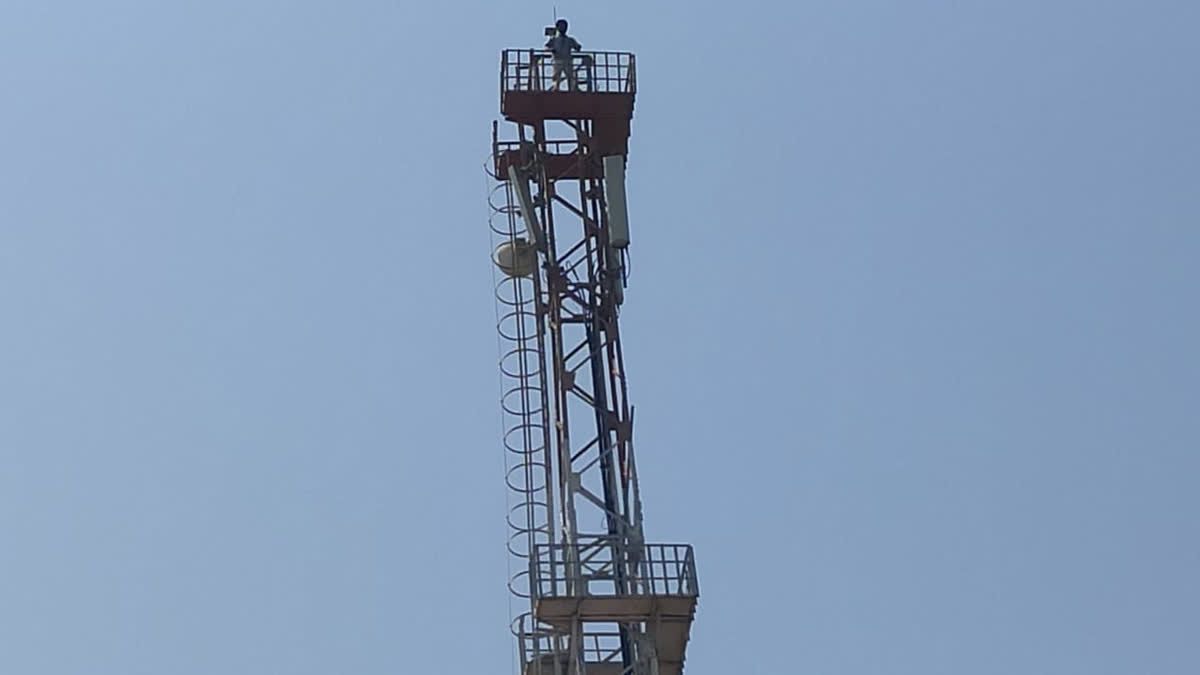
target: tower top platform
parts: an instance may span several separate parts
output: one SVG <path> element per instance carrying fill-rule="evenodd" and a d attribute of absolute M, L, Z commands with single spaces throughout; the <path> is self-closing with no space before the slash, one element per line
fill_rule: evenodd
<path fill-rule="evenodd" d="M 636 88 L 635 56 L 631 53 L 617 52 L 579 52 L 573 56 L 569 73 L 562 72 L 549 52 L 541 49 L 510 49 L 502 51 L 500 76 L 501 94 L 501 114 L 510 121 L 533 124 L 544 120 L 617 119 L 627 121 L 632 118 Z"/>

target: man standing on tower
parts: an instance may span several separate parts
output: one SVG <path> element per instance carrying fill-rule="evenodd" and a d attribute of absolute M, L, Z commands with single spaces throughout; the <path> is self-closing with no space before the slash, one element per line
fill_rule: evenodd
<path fill-rule="evenodd" d="M 552 53 L 553 61 L 553 88 L 557 90 L 564 73 L 567 77 L 569 90 L 577 90 L 577 78 L 573 63 L 573 53 L 581 50 L 581 45 L 572 37 L 567 35 L 568 23 L 565 19 L 558 19 L 555 25 L 556 33 L 546 44 L 546 48 Z"/>

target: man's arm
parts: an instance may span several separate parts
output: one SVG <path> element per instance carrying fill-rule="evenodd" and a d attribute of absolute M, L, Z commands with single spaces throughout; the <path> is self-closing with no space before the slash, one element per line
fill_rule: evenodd
<path fill-rule="evenodd" d="M 572 45 L 573 52 L 574 51 L 581 51 L 582 48 L 579 42 L 573 38 L 571 39 Z"/>

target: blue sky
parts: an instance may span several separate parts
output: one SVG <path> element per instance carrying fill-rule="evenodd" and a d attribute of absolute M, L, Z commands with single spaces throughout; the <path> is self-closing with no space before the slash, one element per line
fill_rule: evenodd
<path fill-rule="evenodd" d="M 1200 5 L 1189 2 L 845 2 L 559 3 L 586 48 L 636 51 L 640 82 L 629 169 L 634 268 L 623 321 L 650 538 L 695 543 L 703 592 L 687 673 L 952 674 L 1180 674 L 1200 671 L 1200 414 L 1200 320 L 1195 313 L 1200 249 Z M 0 668 L 20 675 L 511 672 L 496 360 L 483 165 L 497 108 L 498 51 L 537 43 L 552 7 L 535 3 L 9 1 L 0 12 Z"/>

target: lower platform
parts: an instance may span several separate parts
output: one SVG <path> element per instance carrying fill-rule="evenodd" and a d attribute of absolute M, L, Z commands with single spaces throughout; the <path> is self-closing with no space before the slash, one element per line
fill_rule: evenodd
<path fill-rule="evenodd" d="M 641 623 L 645 625 L 645 632 L 654 645 L 660 675 L 681 675 L 697 602 L 697 596 L 638 595 L 630 596 L 543 597 L 536 601 L 534 614 L 538 620 L 567 632 L 575 621 L 586 623 Z M 586 672 L 602 675 L 621 675 L 621 664 L 597 663 Z M 545 672 L 529 675 L 551 675 Z"/>
<path fill-rule="evenodd" d="M 592 664 L 586 672 L 602 675 L 624 675 L 620 665 L 622 650 L 628 648 L 642 660 L 657 662 L 659 675 L 681 675 L 699 594 L 694 556 L 690 544 L 639 544 L 633 547 L 625 540 L 602 537 L 581 537 L 571 544 L 541 545 L 535 548 L 530 568 L 533 593 L 532 619 L 544 632 L 534 634 L 536 647 L 522 653 L 550 653 L 550 669 L 543 668 L 544 659 L 526 665 L 542 672 L 530 672 L 525 675 L 556 675 L 553 653 L 566 647 L 572 634 L 581 641 L 579 657 Z M 621 643 L 619 625 L 627 626 L 634 641 Z M 616 561 L 635 560 L 623 568 Z"/>

